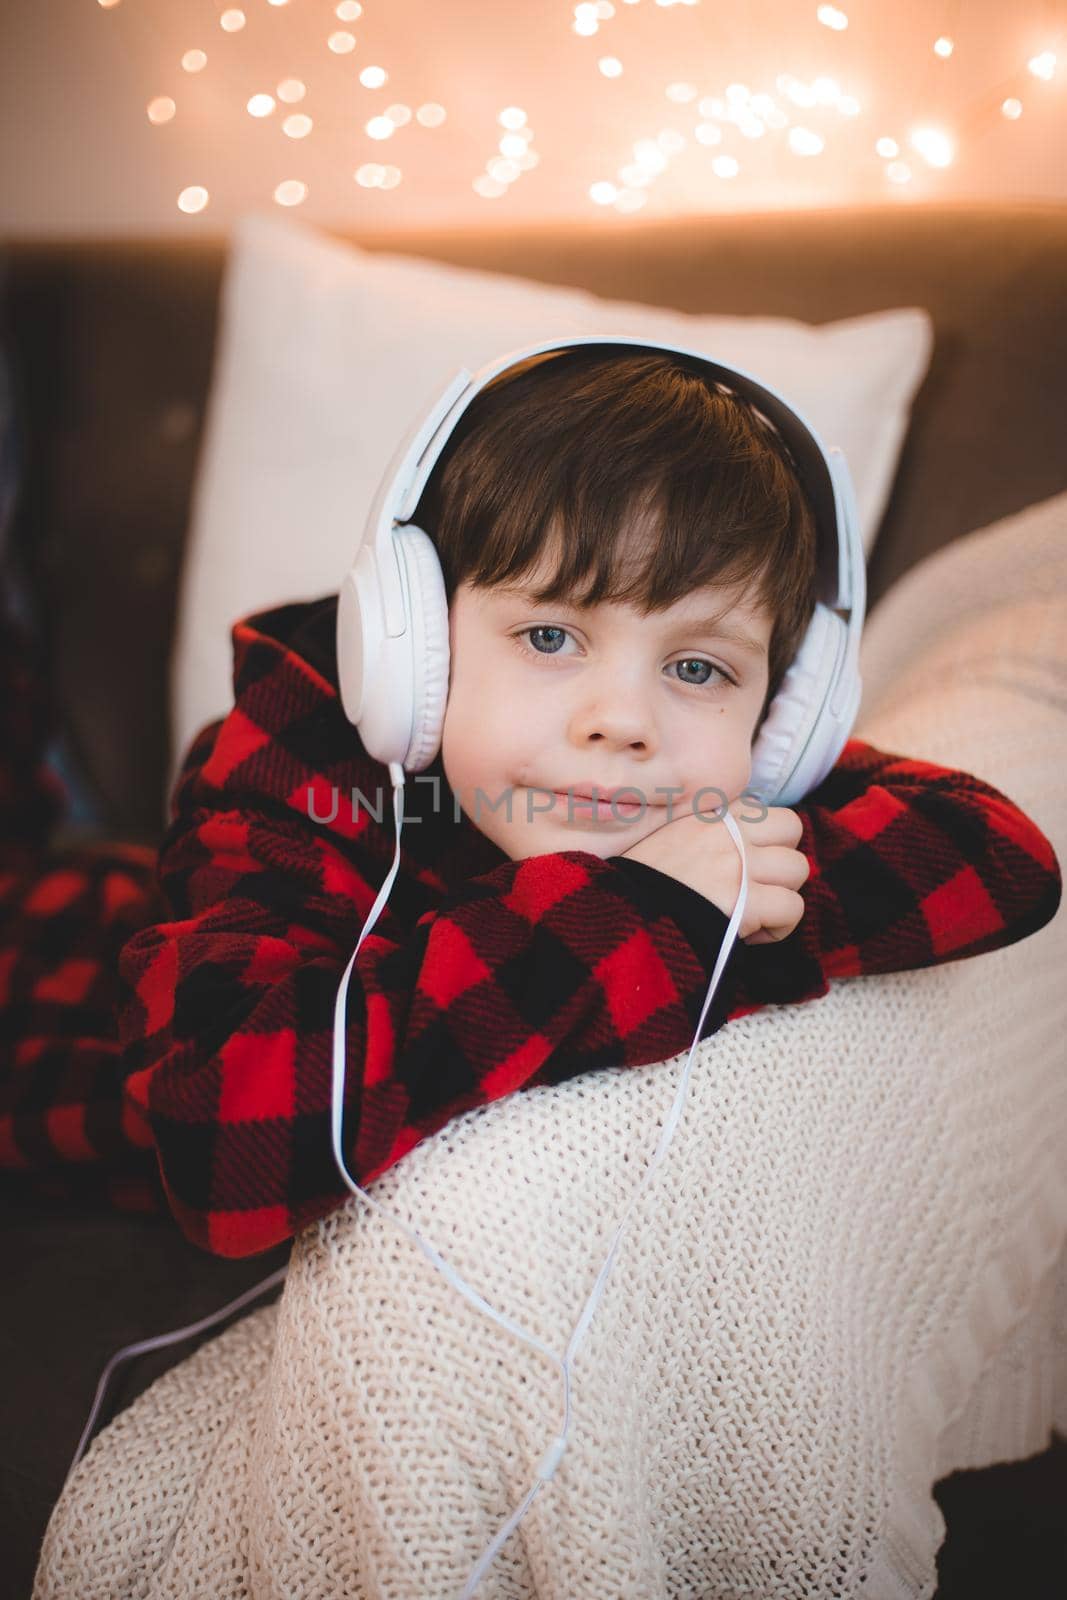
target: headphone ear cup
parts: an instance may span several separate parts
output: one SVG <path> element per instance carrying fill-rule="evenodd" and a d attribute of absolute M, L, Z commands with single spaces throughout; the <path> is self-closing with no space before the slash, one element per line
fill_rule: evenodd
<path fill-rule="evenodd" d="M 759 795 L 765 804 L 794 805 L 827 774 L 845 741 L 840 735 L 840 724 L 831 721 L 825 708 L 847 645 L 848 625 L 823 603 L 817 602 L 803 641 L 772 702 L 753 747 L 749 791 Z"/>
<path fill-rule="evenodd" d="M 436 548 L 426 532 L 412 523 L 394 527 L 394 539 L 399 550 L 407 592 L 413 666 L 412 689 L 412 730 L 407 755 L 403 762 L 406 770 L 417 772 L 429 766 L 439 752 L 448 693 L 450 666 L 449 620 L 444 578 Z"/>

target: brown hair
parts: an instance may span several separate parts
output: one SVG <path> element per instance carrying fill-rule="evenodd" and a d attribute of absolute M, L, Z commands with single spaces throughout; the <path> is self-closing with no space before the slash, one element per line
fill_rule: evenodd
<path fill-rule="evenodd" d="M 627 602 L 647 615 L 710 583 L 741 591 L 774 618 L 769 650 L 769 685 L 757 728 L 803 638 L 817 598 L 815 519 L 786 443 L 750 403 L 719 388 L 705 368 L 681 355 L 589 346 L 527 358 L 493 380 L 471 401 L 433 469 L 412 519 L 431 536 L 439 555 L 449 602 L 461 581 L 483 588 L 524 579 L 549 543 L 558 551 L 554 578 L 537 592 L 541 603 L 565 600 L 581 608 L 603 601 Z M 629 524 L 644 558 L 635 566 L 623 536 Z"/>

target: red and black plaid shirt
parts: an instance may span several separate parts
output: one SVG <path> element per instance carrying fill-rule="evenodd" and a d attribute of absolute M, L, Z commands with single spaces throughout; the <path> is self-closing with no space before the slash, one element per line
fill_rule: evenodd
<path fill-rule="evenodd" d="M 157 867 L 170 918 L 133 933 L 119 954 L 117 1018 L 126 1133 L 138 1146 L 155 1148 L 168 1201 L 186 1236 L 224 1257 L 260 1253 L 350 1198 L 333 1162 L 329 1126 L 333 1019 L 337 986 L 395 853 L 388 768 L 367 756 L 340 703 L 336 671 L 336 595 L 261 612 L 234 626 L 234 708 L 192 741 L 177 781 Z M 360 950 L 347 990 L 346 1164 L 364 1184 L 458 1114 L 519 1089 L 559 1082 L 596 1068 L 657 1062 L 689 1049 L 728 918 L 698 892 L 644 863 L 572 849 L 513 861 L 455 808 L 439 757 L 404 786 L 400 866 L 386 905 Z M 819 998 L 835 978 L 933 965 L 1009 945 L 1045 925 L 1060 905 L 1061 871 L 1048 839 L 1009 800 L 975 777 L 850 741 L 826 780 L 798 806 L 811 873 L 802 890 L 806 914 L 786 941 L 734 947 L 701 1034 L 762 1006 Z"/>

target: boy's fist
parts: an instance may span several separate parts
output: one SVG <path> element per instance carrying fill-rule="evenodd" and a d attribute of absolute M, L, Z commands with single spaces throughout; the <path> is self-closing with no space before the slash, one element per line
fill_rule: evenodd
<path fill-rule="evenodd" d="M 811 873 L 807 857 L 797 848 L 803 832 L 801 817 L 789 807 L 762 807 L 750 797 L 741 796 L 728 806 L 744 843 L 748 874 L 747 900 L 737 936 L 752 945 L 786 939 L 802 918 L 805 903 L 798 891 Z M 702 817 L 691 812 L 665 823 L 621 854 L 655 867 L 702 894 L 729 917 L 733 913 L 741 886 L 741 859 L 723 821 L 708 821 L 714 808 Z"/>

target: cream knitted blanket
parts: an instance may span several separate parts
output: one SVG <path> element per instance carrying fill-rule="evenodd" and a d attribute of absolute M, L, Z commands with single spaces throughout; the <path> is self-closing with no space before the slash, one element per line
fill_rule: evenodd
<path fill-rule="evenodd" d="M 700 1045 L 688 1100 L 669 1155 L 631 1217 L 607 1288 L 574 1365 L 572 1438 L 560 1466 L 479 1586 L 479 1600 L 620 1600 L 931 1596 L 944 1524 L 930 1487 L 948 1472 L 1043 1451 L 1053 1424 L 1067 1432 L 1067 914 L 1019 946 L 926 971 L 838 982 L 820 1002 L 754 1013 Z M 523 1497 L 562 1416 L 558 1370 L 458 1296 L 396 1225 L 356 1200 L 296 1241 L 285 1292 L 162 1377 L 97 1437 L 57 1503 L 44 1543 L 34 1600 L 212 1596 L 212 1600 L 431 1600 L 458 1595 L 478 1557 Z M 1067 495 L 956 543 L 905 577 L 869 620 L 864 652 L 865 700 L 856 732 L 879 746 L 966 768 L 1001 787 L 1037 820 L 1067 864 Z M 600 1073 L 489 1106 L 447 1127 L 374 1184 L 375 1197 L 423 1232 L 484 1296 L 562 1354 L 624 1206 L 652 1155 L 686 1055 L 662 1065 Z"/>

